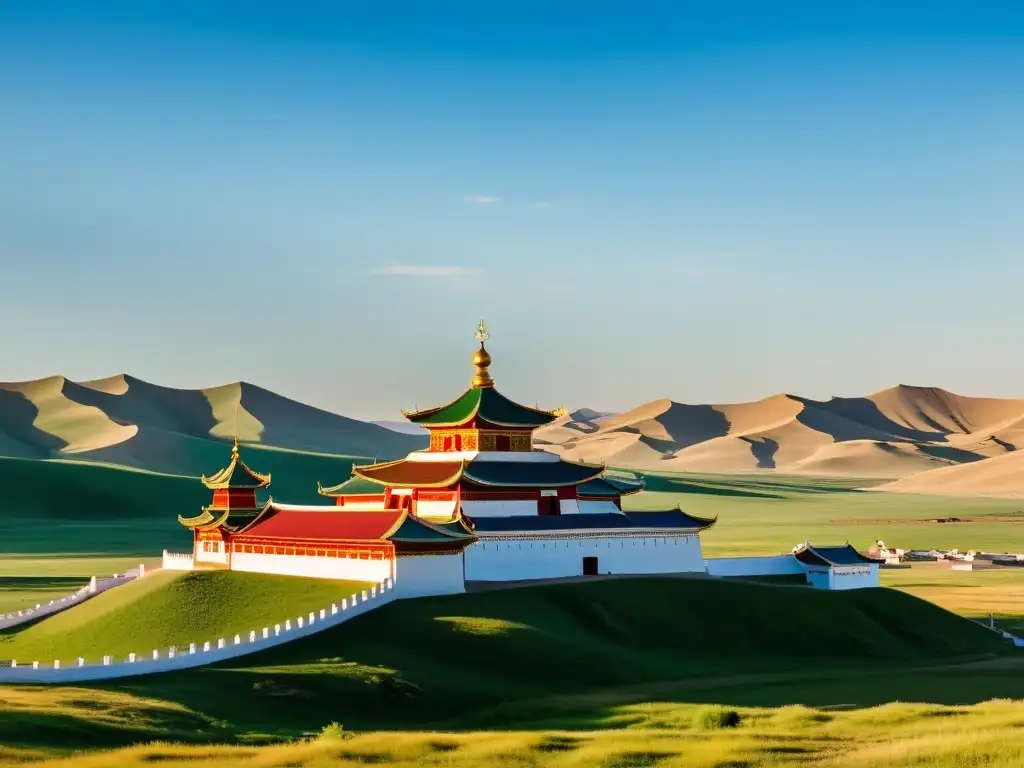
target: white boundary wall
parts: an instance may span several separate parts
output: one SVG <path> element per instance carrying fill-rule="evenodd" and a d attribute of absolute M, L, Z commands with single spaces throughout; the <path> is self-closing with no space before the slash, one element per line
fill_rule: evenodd
<path fill-rule="evenodd" d="M 379 582 L 392 576 L 391 559 L 375 560 L 345 557 L 329 557 L 297 555 L 273 555 L 252 553 L 234 552 L 231 557 L 231 570 L 237 571 L 331 579 Z"/>
<path fill-rule="evenodd" d="M 250 654 L 328 629 L 399 598 L 391 580 L 387 579 L 381 583 L 321 610 L 268 627 L 200 644 L 192 644 L 185 650 L 174 648 L 154 650 L 149 657 L 130 654 L 126 660 L 114 662 L 111 656 L 103 656 L 103 664 L 87 664 L 80 658 L 72 665 L 62 666 L 58 660 L 44 667 L 37 663 L 0 668 L 0 683 L 48 683 L 63 684 L 86 681 L 130 677 L 198 667 Z"/>
<path fill-rule="evenodd" d="M 115 574 L 111 577 L 101 578 L 92 577 L 88 584 L 70 595 L 50 601 L 46 604 L 38 604 L 33 608 L 21 610 L 9 613 L 0 618 L 0 629 L 5 629 L 49 616 L 75 606 L 96 595 L 146 575 L 144 565 L 137 568 L 120 575 Z"/>
<path fill-rule="evenodd" d="M 554 539 L 499 540 L 482 538 L 465 550 L 465 580 L 470 581 L 511 581 L 571 577 L 583 575 L 583 557 L 594 557 L 598 559 L 597 573 L 638 575 L 647 574 L 704 573 L 705 569 L 699 536 L 694 534 L 641 537 L 598 537 Z"/>
<path fill-rule="evenodd" d="M 172 553 L 164 549 L 163 554 L 162 566 L 164 570 L 176 570 L 189 571 L 194 570 L 194 557 L 192 554 Z"/>
<path fill-rule="evenodd" d="M 709 575 L 719 577 L 739 577 L 805 574 L 805 567 L 797 559 L 789 554 L 775 556 L 723 558 L 712 558 L 705 560 L 706 565 Z"/>
<path fill-rule="evenodd" d="M 396 558 L 396 590 L 398 598 L 407 598 L 465 593 L 464 559 L 463 552 L 457 554 L 418 556 L 404 556 Z"/>

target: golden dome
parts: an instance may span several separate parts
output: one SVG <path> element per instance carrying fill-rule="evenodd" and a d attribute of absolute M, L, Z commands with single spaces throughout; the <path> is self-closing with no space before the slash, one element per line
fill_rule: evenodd
<path fill-rule="evenodd" d="M 487 369 L 493 360 L 485 348 L 482 341 L 480 346 L 473 356 L 472 361 L 477 370 L 475 375 L 471 383 L 471 387 L 491 387 L 494 383 Z"/>
<path fill-rule="evenodd" d="M 484 344 L 489 337 L 489 333 L 483 320 L 481 320 L 475 335 L 480 344 L 479 348 L 473 355 L 472 361 L 477 370 L 475 375 L 471 383 L 471 387 L 489 387 L 493 386 L 493 381 L 487 369 L 493 360 L 487 351 Z"/>

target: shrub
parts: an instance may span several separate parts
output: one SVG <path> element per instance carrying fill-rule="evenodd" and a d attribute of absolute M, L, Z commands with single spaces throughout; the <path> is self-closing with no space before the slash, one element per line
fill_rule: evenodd
<path fill-rule="evenodd" d="M 718 707 L 709 707 L 698 710 L 694 718 L 694 726 L 699 729 L 706 730 L 713 730 L 738 727 L 742 719 L 740 713 L 735 710 Z"/>
<path fill-rule="evenodd" d="M 343 725 L 336 722 L 332 722 L 322 728 L 319 737 L 320 740 L 329 741 L 339 741 L 345 739 L 346 734 L 344 732 Z"/>

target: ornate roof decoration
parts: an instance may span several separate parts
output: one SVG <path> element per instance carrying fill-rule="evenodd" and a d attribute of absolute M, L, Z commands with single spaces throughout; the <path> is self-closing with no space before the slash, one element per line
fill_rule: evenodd
<path fill-rule="evenodd" d="M 474 418 L 478 418 L 496 426 L 527 429 L 533 429 L 547 424 L 558 418 L 553 412 L 525 406 L 510 400 L 495 389 L 489 370 L 492 359 L 483 343 L 491 337 L 482 319 L 476 333 L 480 346 L 472 358 L 476 373 L 472 380 L 470 388 L 452 402 L 442 406 L 421 410 L 407 411 L 403 409 L 402 413 L 411 422 L 430 428 L 454 427 L 464 424 Z"/>
<path fill-rule="evenodd" d="M 200 515 L 190 518 L 178 516 L 179 523 L 190 529 L 216 529 L 221 528 L 231 533 L 241 532 L 256 524 L 264 517 L 272 506 L 272 498 L 268 500 L 262 507 L 246 508 L 247 509 L 209 507 L 203 508 Z"/>
<path fill-rule="evenodd" d="M 481 319 L 475 334 L 475 337 L 480 344 L 480 348 L 473 356 L 473 363 L 476 367 L 476 373 L 471 383 L 471 387 L 493 387 L 493 381 L 489 373 L 488 368 L 492 361 L 491 357 L 485 348 L 485 342 L 491 337 L 483 319 Z"/>
<path fill-rule="evenodd" d="M 235 489 L 239 490 L 264 488 L 270 485 L 271 476 L 258 474 L 249 468 L 239 457 L 239 444 L 236 436 L 231 453 L 231 461 L 228 466 L 216 473 L 210 477 L 202 476 L 201 480 L 206 487 L 212 489 Z"/>

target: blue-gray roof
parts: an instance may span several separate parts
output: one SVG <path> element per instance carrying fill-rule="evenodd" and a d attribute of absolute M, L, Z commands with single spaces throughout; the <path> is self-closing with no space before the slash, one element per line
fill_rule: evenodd
<path fill-rule="evenodd" d="M 877 564 L 879 561 L 865 556 L 860 553 L 851 545 L 818 547 L 810 544 L 806 544 L 795 552 L 794 556 L 799 560 L 807 564 L 814 564 L 834 566 L 843 566 L 869 564 L 873 563 Z"/>
<path fill-rule="evenodd" d="M 499 517 L 473 517 L 476 533 L 528 532 L 554 532 L 562 530 L 659 530 L 702 530 L 714 522 L 693 517 L 677 510 L 659 512 L 550 515 L 526 515 Z"/>

